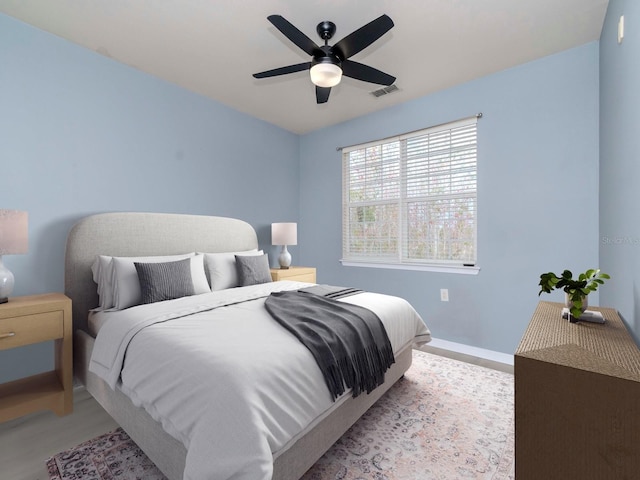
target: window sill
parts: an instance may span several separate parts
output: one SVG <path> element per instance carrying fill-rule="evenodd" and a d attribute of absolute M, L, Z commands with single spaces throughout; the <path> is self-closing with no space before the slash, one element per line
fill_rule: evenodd
<path fill-rule="evenodd" d="M 387 263 L 365 262 L 358 262 L 354 261 L 340 260 L 343 266 L 375 268 L 425 271 L 441 273 L 448 273 L 470 275 L 478 275 L 480 268 L 479 266 L 443 265 L 437 265 L 433 264 L 429 265 L 415 264 L 395 264 Z"/>

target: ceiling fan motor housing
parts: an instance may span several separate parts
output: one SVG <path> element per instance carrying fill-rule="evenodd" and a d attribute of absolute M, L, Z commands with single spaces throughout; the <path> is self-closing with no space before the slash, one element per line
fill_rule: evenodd
<path fill-rule="evenodd" d="M 342 59 L 339 56 L 339 52 L 334 51 L 331 47 L 323 46 L 319 48 L 322 51 L 317 51 L 313 57 L 311 63 L 312 67 L 320 63 L 330 63 L 339 67 L 341 66 Z"/>

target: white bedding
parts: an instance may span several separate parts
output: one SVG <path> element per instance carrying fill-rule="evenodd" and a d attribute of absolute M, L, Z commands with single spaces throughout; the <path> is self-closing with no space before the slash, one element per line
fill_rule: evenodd
<path fill-rule="evenodd" d="M 312 284 L 286 281 L 230 289 L 107 313 L 109 320 L 98 319 L 102 325 L 94 346 L 90 369 L 113 387 L 119 387 L 138 406 L 142 405 L 156 421 L 160 421 L 166 431 L 185 445 L 187 454 L 184 478 L 188 480 L 267 480 L 271 478 L 273 459 L 317 417 L 322 416 L 334 405 L 321 373 L 309 351 L 292 335 L 273 320 L 264 308 L 264 299 L 273 291 L 298 289 Z M 341 300 L 369 308 L 376 313 L 384 324 L 395 353 L 411 343 L 420 344 L 430 341 L 430 332 L 414 309 L 404 299 L 373 293 L 361 293 Z"/>

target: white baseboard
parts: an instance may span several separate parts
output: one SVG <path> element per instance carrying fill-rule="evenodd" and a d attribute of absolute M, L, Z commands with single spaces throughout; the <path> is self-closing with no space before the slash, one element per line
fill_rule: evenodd
<path fill-rule="evenodd" d="M 435 338 L 433 338 L 427 345 L 446 350 L 453 351 L 458 353 L 465 354 L 497 362 L 509 365 L 514 365 L 514 356 L 500 352 L 485 349 L 449 341 Z"/>

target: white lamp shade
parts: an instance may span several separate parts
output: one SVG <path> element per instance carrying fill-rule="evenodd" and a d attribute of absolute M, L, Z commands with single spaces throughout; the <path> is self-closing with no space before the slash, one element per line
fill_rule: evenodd
<path fill-rule="evenodd" d="M 341 81 L 342 71 L 340 67 L 331 63 L 319 63 L 310 68 L 310 75 L 312 83 L 320 87 L 324 87 L 326 88 L 336 86 Z"/>
<path fill-rule="evenodd" d="M 272 223 L 272 245 L 297 245 L 297 223 Z"/>
<path fill-rule="evenodd" d="M 23 211 L 0 209 L 0 255 L 11 254 L 23 254 L 28 252 L 28 213 Z"/>

